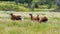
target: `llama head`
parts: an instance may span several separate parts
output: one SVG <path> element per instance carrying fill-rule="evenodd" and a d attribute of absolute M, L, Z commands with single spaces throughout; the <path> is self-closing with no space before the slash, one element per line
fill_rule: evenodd
<path fill-rule="evenodd" d="M 33 14 L 28 14 L 31 16 Z"/>
<path fill-rule="evenodd" d="M 9 14 L 12 15 L 13 15 L 13 13 Z"/>

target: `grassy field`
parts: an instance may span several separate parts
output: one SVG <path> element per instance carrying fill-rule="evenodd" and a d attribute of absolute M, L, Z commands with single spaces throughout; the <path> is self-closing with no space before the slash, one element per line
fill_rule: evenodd
<path fill-rule="evenodd" d="M 28 13 L 23 12 L 25 13 L 19 12 L 12 12 L 16 15 L 23 15 L 24 16 L 24 20 L 22 21 L 18 20 L 20 21 L 15 21 L 11 20 L 9 16 L 10 16 L 9 13 L 5 12 L 0 12 L 0 34 L 60 34 L 60 13 L 58 12 L 33 12 L 34 16 L 35 14 L 39 14 L 41 18 L 43 15 L 44 17 L 44 15 L 48 17 L 48 21 L 45 23 L 41 22 L 43 23 L 41 23 L 34 21 L 34 22 L 30 20 L 30 18 L 28 14 L 32 12 L 26 12 Z"/>

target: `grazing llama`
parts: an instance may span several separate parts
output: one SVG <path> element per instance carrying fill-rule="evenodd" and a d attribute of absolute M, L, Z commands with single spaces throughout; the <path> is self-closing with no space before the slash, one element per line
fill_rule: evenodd
<path fill-rule="evenodd" d="M 44 22 L 48 21 L 48 18 L 45 16 L 41 18 L 40 22 Z"/>
<path fill-rule="evenodd" d="M 39 15 L 35 16 L 34 16 L 31 14 L 29 14 L 31 18 L 32 21 L 36 20 L 34 21 L 39 21 L 40 19 L 39 20 Z"/>
<path fill-rule="evenodd" d="M 11 15 L 11 19 L 14 20 L 22 20 L 22 17 L 20 16 L 13 15 L 13 13 L 9 14 Z"/>

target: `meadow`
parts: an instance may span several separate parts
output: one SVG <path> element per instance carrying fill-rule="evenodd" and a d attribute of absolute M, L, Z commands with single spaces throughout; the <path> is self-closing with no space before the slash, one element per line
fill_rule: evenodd
<path fill-rule="evenodd" d="M 58 12 L 12 12 L 16 15 L 23 15 L 24 16 L 24 20 L 23 21 L 17 20 L 19 21 L 15 20 L 15 21 L 10 19 L 10 14 L 9 16 L 10 12 L 5 12 L 1 11 L 0 14 L 0 34 L 60 34 L 60 13 Z M 45 24 L 44 22 L 40 23 L 35 21 L 34 22 L 30 20 L 30 18 L 28 14 L 30 13 L 37 14 L 39 14 L 40 18 L 44 16 L 47 16 L 48 18 L 48 20 Z"/>

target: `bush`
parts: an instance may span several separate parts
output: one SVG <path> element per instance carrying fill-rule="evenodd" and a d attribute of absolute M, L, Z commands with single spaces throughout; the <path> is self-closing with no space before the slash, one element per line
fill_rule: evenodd
<path fill-rule="evenodd" d="M 22 6 L 13 4 L 9 4 L 5 3 L 4 5 L 4 3 L 0 3 L 0 11 L 29 11 L 29 9 Z"/>

